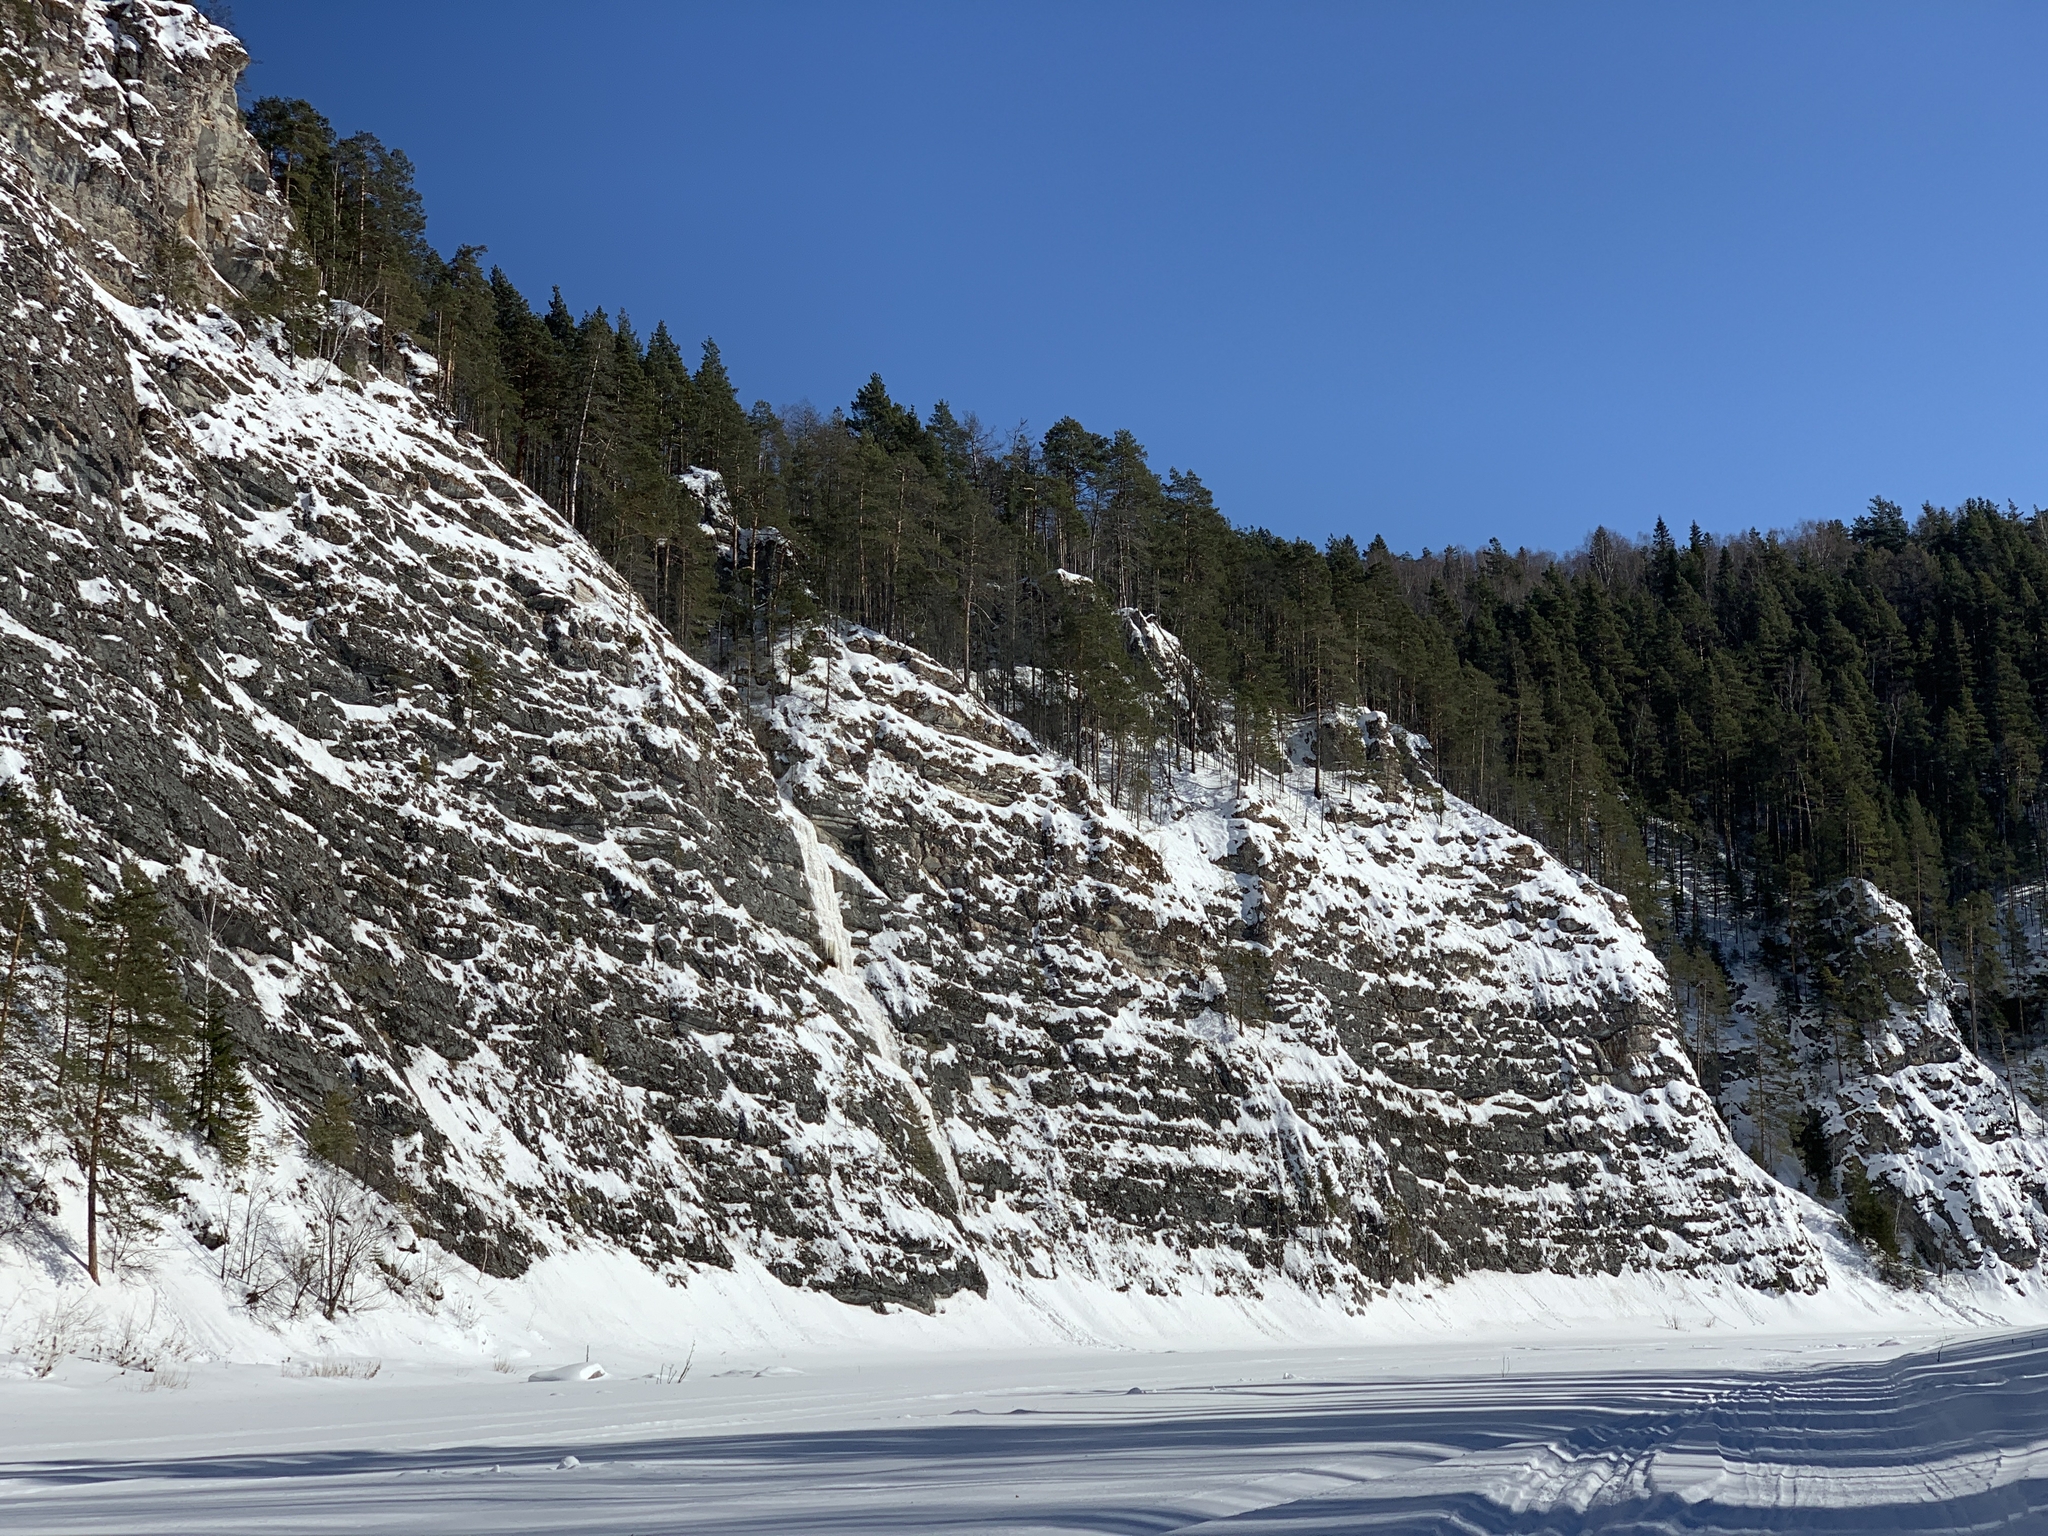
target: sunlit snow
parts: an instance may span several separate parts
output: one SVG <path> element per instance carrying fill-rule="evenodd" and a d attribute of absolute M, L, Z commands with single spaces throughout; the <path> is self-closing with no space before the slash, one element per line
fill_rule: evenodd
<path fill-rule="evenodd" d="M 1447 1343 L 1169 1353 L 1059 1351 L 962 1356 L 775 1352 L 646 1363 L 632 1373 L 579 1364 L 540 1372 L 376 1370 L 345 1360 L 301 1368 L 199 1367 L 169 1390 L 147 1379 L 75 1380 L 66 1391 L 0 1386 L 0 1411 L 13 1420 L 0 1476 L 0 1519 L 20 1534 L 92 1531 L 573 1533 L 1008 1533 L 1671 1532 L 2035 1530 L 2048 1515 L 2048 1336 L 1953 1340 L 1938 1333 L 1736 1338 L 1688 1330 L 1598 1339 L 1486 1336 Z M 35 1417 L 14 1419 L 33 1389 Z"/>

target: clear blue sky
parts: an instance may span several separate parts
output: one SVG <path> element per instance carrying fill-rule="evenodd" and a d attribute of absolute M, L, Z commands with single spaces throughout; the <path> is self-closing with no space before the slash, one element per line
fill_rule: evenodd
<path fill-rule="evenodd" d="M 255 54 L 249 90 L 308 97 L 345 132 L 368 128 L 414 157 L 438 247 L 480 241 L 530 295 L 665 320 L 686 344 L 715 335 L 744 399 L 843 404 L 872 370 L 921 410 L 941 397 L 1000 426 L 1073 414 L 1096 431 L 1132 428 L 1158 466 L 1196 469 L 1234 520 L 1311 538 L 1380 532 L 1397 548 L 1502 542 L 1568 549 L 1595 526 L 1734 529 L 1854 515 L 1870 495 L 1951 503 L 1971 494 L 2048 504 L 2048 8 L 2001 5 L 1009 5 L 534 3 L 529 0 L 235 0 L 232 20 Z"/>

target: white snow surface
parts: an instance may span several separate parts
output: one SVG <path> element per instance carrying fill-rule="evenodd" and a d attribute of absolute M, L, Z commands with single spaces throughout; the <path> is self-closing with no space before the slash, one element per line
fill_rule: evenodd
<path fill-rule="evenodd" d="M 1728 1329 L 1690 1312 L 1662 1328 L 1543 1334 L 1487 1314 L 1482 1286 L 1459 1338 L 1417 1336 L 1404 1318 L 1345 1342 L 1158 1350 L 700 1350 L 587 1379 L 345 1361 L 125 1373 L 69 1368 L 43 1382 L 0 1381 L 0 1516 L 11 1533 L 168 1532 L 701 1533 L 1017 1533 L 1657 1532 L 2038 1530 L 2048 1505 L 2048 1336 L 1958 1336 L 1937 1326 Z"/>

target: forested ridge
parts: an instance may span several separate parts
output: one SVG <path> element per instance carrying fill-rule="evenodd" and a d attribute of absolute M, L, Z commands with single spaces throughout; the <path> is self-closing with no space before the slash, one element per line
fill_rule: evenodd
<path fill-rule="evenodd" d="M 1651 933 L 1682 965 L 1734 943 L 1804 975 L 1800 929 L 1808 895 L 1862 874 L 1908 905 L 1925 936 L 1973 958 L 2042 863 L 2042 717 L 2048 706 L 2048 521 L 1984 499 L 1907 515 L 1880 497 L 1849 524 L 1821 519 L 1790 533 L 1624 537 L 1602 528 L 1568 556 L 1489 546 L 1406 555 L 1341 536 L 1322 546 L 1233 525 L 1192 469 L 1158 470 L 1129 431 L 1098 433 L 1064 417 L 1040 435 L 993 430 L 941 400 L 922 413 L 893 399 L 877 375 L 842 409 L 742 407 L 715 344 L 705 341 L 693 369 L 665 324 L 643 337 L 625 314 L 573 313 L 558 292 L 538 311 L 476 245 L 436 254 L 407 160 L 366 133 L 342 140 L 307 103 L 267 98 L 247 114 L 299 229 L 305 260 L 259 307 L 285 324 L 302 350 L 343 349 L 347 327 L 318 293 L 378 316 L 386 350 L 415 350 L 444 408 L 626 573 L 678 640 L 749 688 L 774 690 L 780 669 L 808 664 L 801 636 L 827 617 L 874 627 L 974 676 L 984 695 L 1079 761 L 1132 810 L 1155 809 L 1171 768 L 1199 752 L 1250 776 L 1277 767 L 1281 730 L 1346 705 L 1371 705 L 1429 739 L 1445 787 L 1535 835 L 1574 865 L 1629 893 Z M 1205 688 L 1161 691 L 1131 639 L 1128 610 L 1154 616 L 1180 638 Z M 2025 1002 L 2005 998 L 2014 1025 L 2032 1024 Z"/>

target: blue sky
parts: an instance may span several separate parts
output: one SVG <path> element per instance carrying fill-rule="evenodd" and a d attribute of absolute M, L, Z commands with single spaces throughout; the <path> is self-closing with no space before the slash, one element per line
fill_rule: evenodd
<path fill-rule="evenodd" d="M 1977 495 L 2048 505 L 2048 91 L 2048 8 L 1990 5 L 720 5 L 441 0 L 235 0 L 232 21 L 253 51 L 250 91 L 307 96 L 345 132 L 368 128 L 415 159 L 437 246 L 480 241 L 530 295 L 666 321 L 686 344 L 715 335 L 744 399 L 843 404 L 872 370 L 920 409 L 942 397 L 998 426 L 1076 416 L 1098 432 L 1129 426 L 1166 467 L 1199 471 L 1234 520 L 1308 538 L 1381 533 L 1397 548 L 1484 543 L 1572 548 L 1595 526 L 1727 530 L 1854 515 L 1873 493 L 1913 506 Z"/>

